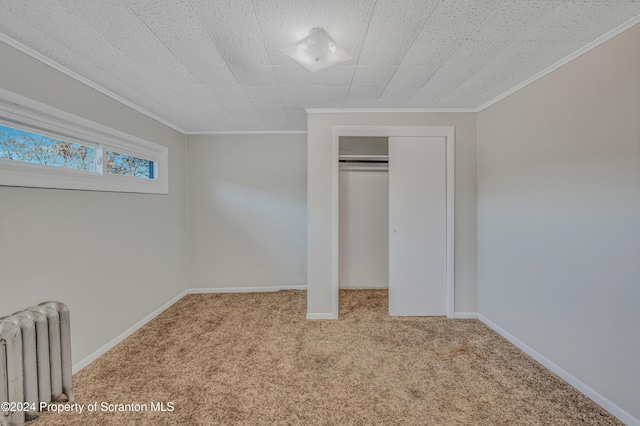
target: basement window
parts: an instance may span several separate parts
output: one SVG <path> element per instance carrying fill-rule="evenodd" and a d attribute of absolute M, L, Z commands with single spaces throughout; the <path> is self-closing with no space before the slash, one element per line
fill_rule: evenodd
<path fill-rule="evenodd" d="M 168 152 L 167 148 L 84 119 L 0 89 L 0 185 L 29 187 L 168 194 Z"/>
<path fill-rule="evenodd" d="M 0 125 L 0 159 L 45 166 L 60 167 L 77 170 L 96 172 L 96 147 L 78 144 L 6 126 Z"/>
<path fill-rule="evenodd" d="M 141 158 L 124 153 L 119 153 L 111 150 L 107 150 L 107 166 L 106 171 L 113 174 L 130 176 L 139 178 L 154 179 L 156 174 L 155 169 L 155 162 L 151 160 Z"/>

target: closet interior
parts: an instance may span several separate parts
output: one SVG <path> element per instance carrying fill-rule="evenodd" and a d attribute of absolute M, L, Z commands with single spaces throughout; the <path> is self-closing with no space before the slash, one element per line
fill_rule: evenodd
<path fill-rule="evenodd" d="M 447 306 L 447 228 L 446 171 L 446 136 L 396 136 L 390 137 L 339 137 L 339 195 L 338 204 L 339 224 L 338 287 L 354 289 L 389 288 L 389 314 L 393 316 L 429 316 L 446 315 Z"/>
<path fill-rule="evenodd" d="M 388 137 L 340 137 L 339 142 L 339 288 L 359 289 L 388 288 L 389 280 L 389 200 Z"/>

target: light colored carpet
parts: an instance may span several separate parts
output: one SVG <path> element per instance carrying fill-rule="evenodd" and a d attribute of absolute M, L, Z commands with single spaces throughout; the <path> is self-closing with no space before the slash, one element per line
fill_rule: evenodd
<path fill-rule="evenodd" d="M 392 317 L 387 316 L 387 292 L 383 290 L 342 290 L 340 294 L 340 319 L 336 321 L 309 321 L 305 319 L 307 293 L 299 291 L 261 293 L 189 295 L 92 364 L 74 376 L 74 387 L 78 404 L 98 403 L 98 412 L 44 413 L 28 425 L 286 425 L 586 425 L 621 424 L 612 416 L 477 320 L 455 320 L 442 318 Z M 174 412 L 102 412 L 101 402 L 116 404 L 144 403 L 150 409 L 151 402 L 173 402 Z"/>

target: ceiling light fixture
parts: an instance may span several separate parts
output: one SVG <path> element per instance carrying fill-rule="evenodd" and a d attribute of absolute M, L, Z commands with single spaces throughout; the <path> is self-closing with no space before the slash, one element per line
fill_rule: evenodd
<path fill-rule="evenodd" d="M 339 47 L 323 29 L 312 29 L 309 36 L 296 43 L 280 48 L 284 53 L 300 63 L 312 72 L 316 72 L 325 68 L 348 60 L 352 58 L 345 50 Z"/>

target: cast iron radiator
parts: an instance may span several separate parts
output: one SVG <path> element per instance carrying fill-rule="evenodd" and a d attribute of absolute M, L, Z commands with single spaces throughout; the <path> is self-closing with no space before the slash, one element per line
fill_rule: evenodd
<path fill-rule="evenodd" d="M 0 403 L 7 402 L 0 412 L 0 426 L 22 426 L 25 420 L 30 420 L 36 417 L 42 403 L 47 403 L 59 400 L 64 393 L 70 402 L 74 400 L 72 388 L 72 369 L 70 331 L 70 314 L 67 306 L 59 302 L 46 302 L 0 319 Z"/>

